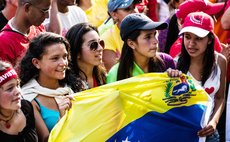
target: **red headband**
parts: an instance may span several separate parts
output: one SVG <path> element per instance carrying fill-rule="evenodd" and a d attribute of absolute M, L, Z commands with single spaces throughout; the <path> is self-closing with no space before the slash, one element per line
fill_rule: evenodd
<path fill-rule="evenodd" d="M 12 79 L 17 78 L 18 78 L 16 71 L 12 68 L 8 68 L 8 69 L 2 72 L 0 72 L 0 86 L 1 86 L 5 83 Z"/>

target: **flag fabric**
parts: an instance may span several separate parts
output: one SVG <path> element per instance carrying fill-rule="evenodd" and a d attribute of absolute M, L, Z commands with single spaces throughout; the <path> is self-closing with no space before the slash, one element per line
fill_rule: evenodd
<path fill-rule="evenodd" d="M 207 124 L 211 111 L 213 105 L 211 99 L 201 86 L 194 83 L 192 79 L 184 75 L 181 77 L 173 78 L 169 78 L 166 73 L 149 73 L 146 74 L 119 81 L 81 92 L 75 94 L 74 100 L 72 103 L 72 107 L 53 129 L 50 134 L 49 142 L 186 142 L 200 142 L 205 141 L 204 137 L 198 137 L 197 133 L 201 128 Z"/>

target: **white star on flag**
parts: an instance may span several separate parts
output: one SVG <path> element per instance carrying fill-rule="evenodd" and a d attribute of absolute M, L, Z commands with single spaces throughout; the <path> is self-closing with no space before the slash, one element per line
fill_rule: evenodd
<path fill-rule="evenodd" d="M 130 142 L 132 141 L 128 141 L 128 137 L 124 140 L 121 141 L 124 142 Z"/>

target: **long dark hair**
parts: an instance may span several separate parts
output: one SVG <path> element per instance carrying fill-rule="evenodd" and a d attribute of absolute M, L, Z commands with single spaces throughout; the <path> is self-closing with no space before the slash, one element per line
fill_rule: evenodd
<path fill-rule="evenodd" d="M 212 70 L 214 70 L 214 74 L 218 73 L 217 72 L 215 61 L 216 61 L 215 57 L 214 46 L 214 36 L 211 32 L 208 34 L 208 38 L 211 39 L 211 43 L 209 44 L 208 45 L 206 51 L 205 49 L 205 54 L 202 62 L 204 66 L 203 67 L 201 74 L 201 79 L 202 85 L 204 85 L 207 79 L 208 79 L 212 72 Z M 182 48 L 181 53 L 179 57 L 177 65 L 177 69 L 181 70 L 182 72 L 186 74 L 188 71 L 191 63 L 191 59 L 190 56 L 185 48 L 184 44 L 184 40 L 183 40 L 182 41 Z M 183 39 L 184 39 L 184 35 L 183 34 Z"/>
<path fill-rule="evenodd" d="M 27 83 L 27 82 L 33 78 L 37 78 L 37 77 L 39 73 L 39 69 L 38 69 L 33 65 L 32 60 L 34 58 L 36 58 L 40 60 L 46 51 L 46 48 L 50 46 L 51 45 L 58 43 L 63 43 L 65 46 L 68 53 L 68 62 L 70 62 L 70 57 L 69 50 L 70 46 L 67 40 L 63 37 L 53 33 L 48 32 L 40 34 L 37 38 L 36 36 L 31 42 L 30 41 L 29 48 L 26 53 L 20 64 L 20 74 L 21 84 L 22 86 Z M 71 87 L 71 89 L 75 92 L 81 91 L 83 87 L 82 82 L 80 79 L 75 77 L 69 67 L 66 71 L 66 75 L 64 79 L 59 81 L 59 82 L 61 86 L 65 86 L 66 84 Z"/>
<path fill-rule="evenodd" d="M 177 20 L 176 14 L 174 14 L 171 18 L 169 24 L 167 35 L 165 47 L 164 49 L 166 50 L 163 52 L 168 53 L 170 52 L 170 49 L 173 44 L 178 38 L 179 30 Z"/>
<path fill-rule="evenodd" d="M 0 11 L 4 9 L 6 5 L 6 0 L 0 0 Z"/>
<path fill-rule="evenodd" d="M 141 30 L 137 30 L 131 33 L 125 40 L 123 45 L 120 59 L 117 76 L 117 80 L 120 80 L 125 79 L 131 77 L 132 77 L 133 66 L 134 62 L 134 53 L 132 48 L 127 44 L 127 40 L 129 39 L 135 42 L 140 34 Z M 150 59 L 148 68 L 149 72 L 160 72 L 165 71 L 166 67 L 165 68 L 165 64 L 163 61 L 160 56 L 156 55 L 156 57 Z"/>
<path fill-rule="evenodd" d="M 97 28 L 87 23 L 79 23 L 70 28 L 66 35 L 66 39 L 69 41 L 70 45 L 70 50 L 72 59 L 70 65 L 72 69 L 77 77 L 81 77 L 82 79 L 87 80 L 87 77 L 83 70 L 81 70 L 77 62 L 77 57 L 82 51 L 82 46 L 84 42 L 83 37 L 84 35 L 90 31 L 95 31 L 98 33 Z M 106 76 L 106 71 L 103 65 L 99 65 L 94 67 L 93 72 L 94 77 L 96 77 L 96 81 L 98 85 L 102 85 L 105 84 Z M 85 75 L 84 76 L 83 78 L 81 74 Z"/>

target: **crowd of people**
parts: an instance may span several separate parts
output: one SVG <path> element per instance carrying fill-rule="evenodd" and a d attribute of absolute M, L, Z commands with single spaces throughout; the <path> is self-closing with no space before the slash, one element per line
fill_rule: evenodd
<path fill-rule="evenodd" d="M 208 123 L 204 128 L 197 132 L 198 137 L 206 137 L 206 142 L 224 142 L 230 141 L 230 125 L 226 120 L 230 118 L 229 109 L 230 99 L 229 95 L 230 67 L 229 61 L 230 57 L 230 23 L 230 1 L 206 0 L 0 0 L 0 121 L 0 140 L 12 142 L 47 142 L 52 129 L 71 107 L 74 93 L 142 74 L 153 72 L 167 72 L 170 77 L 179 77 L 183 73 L 189 76 L 203 88 L 212 99 L 214 106 Z"/>

